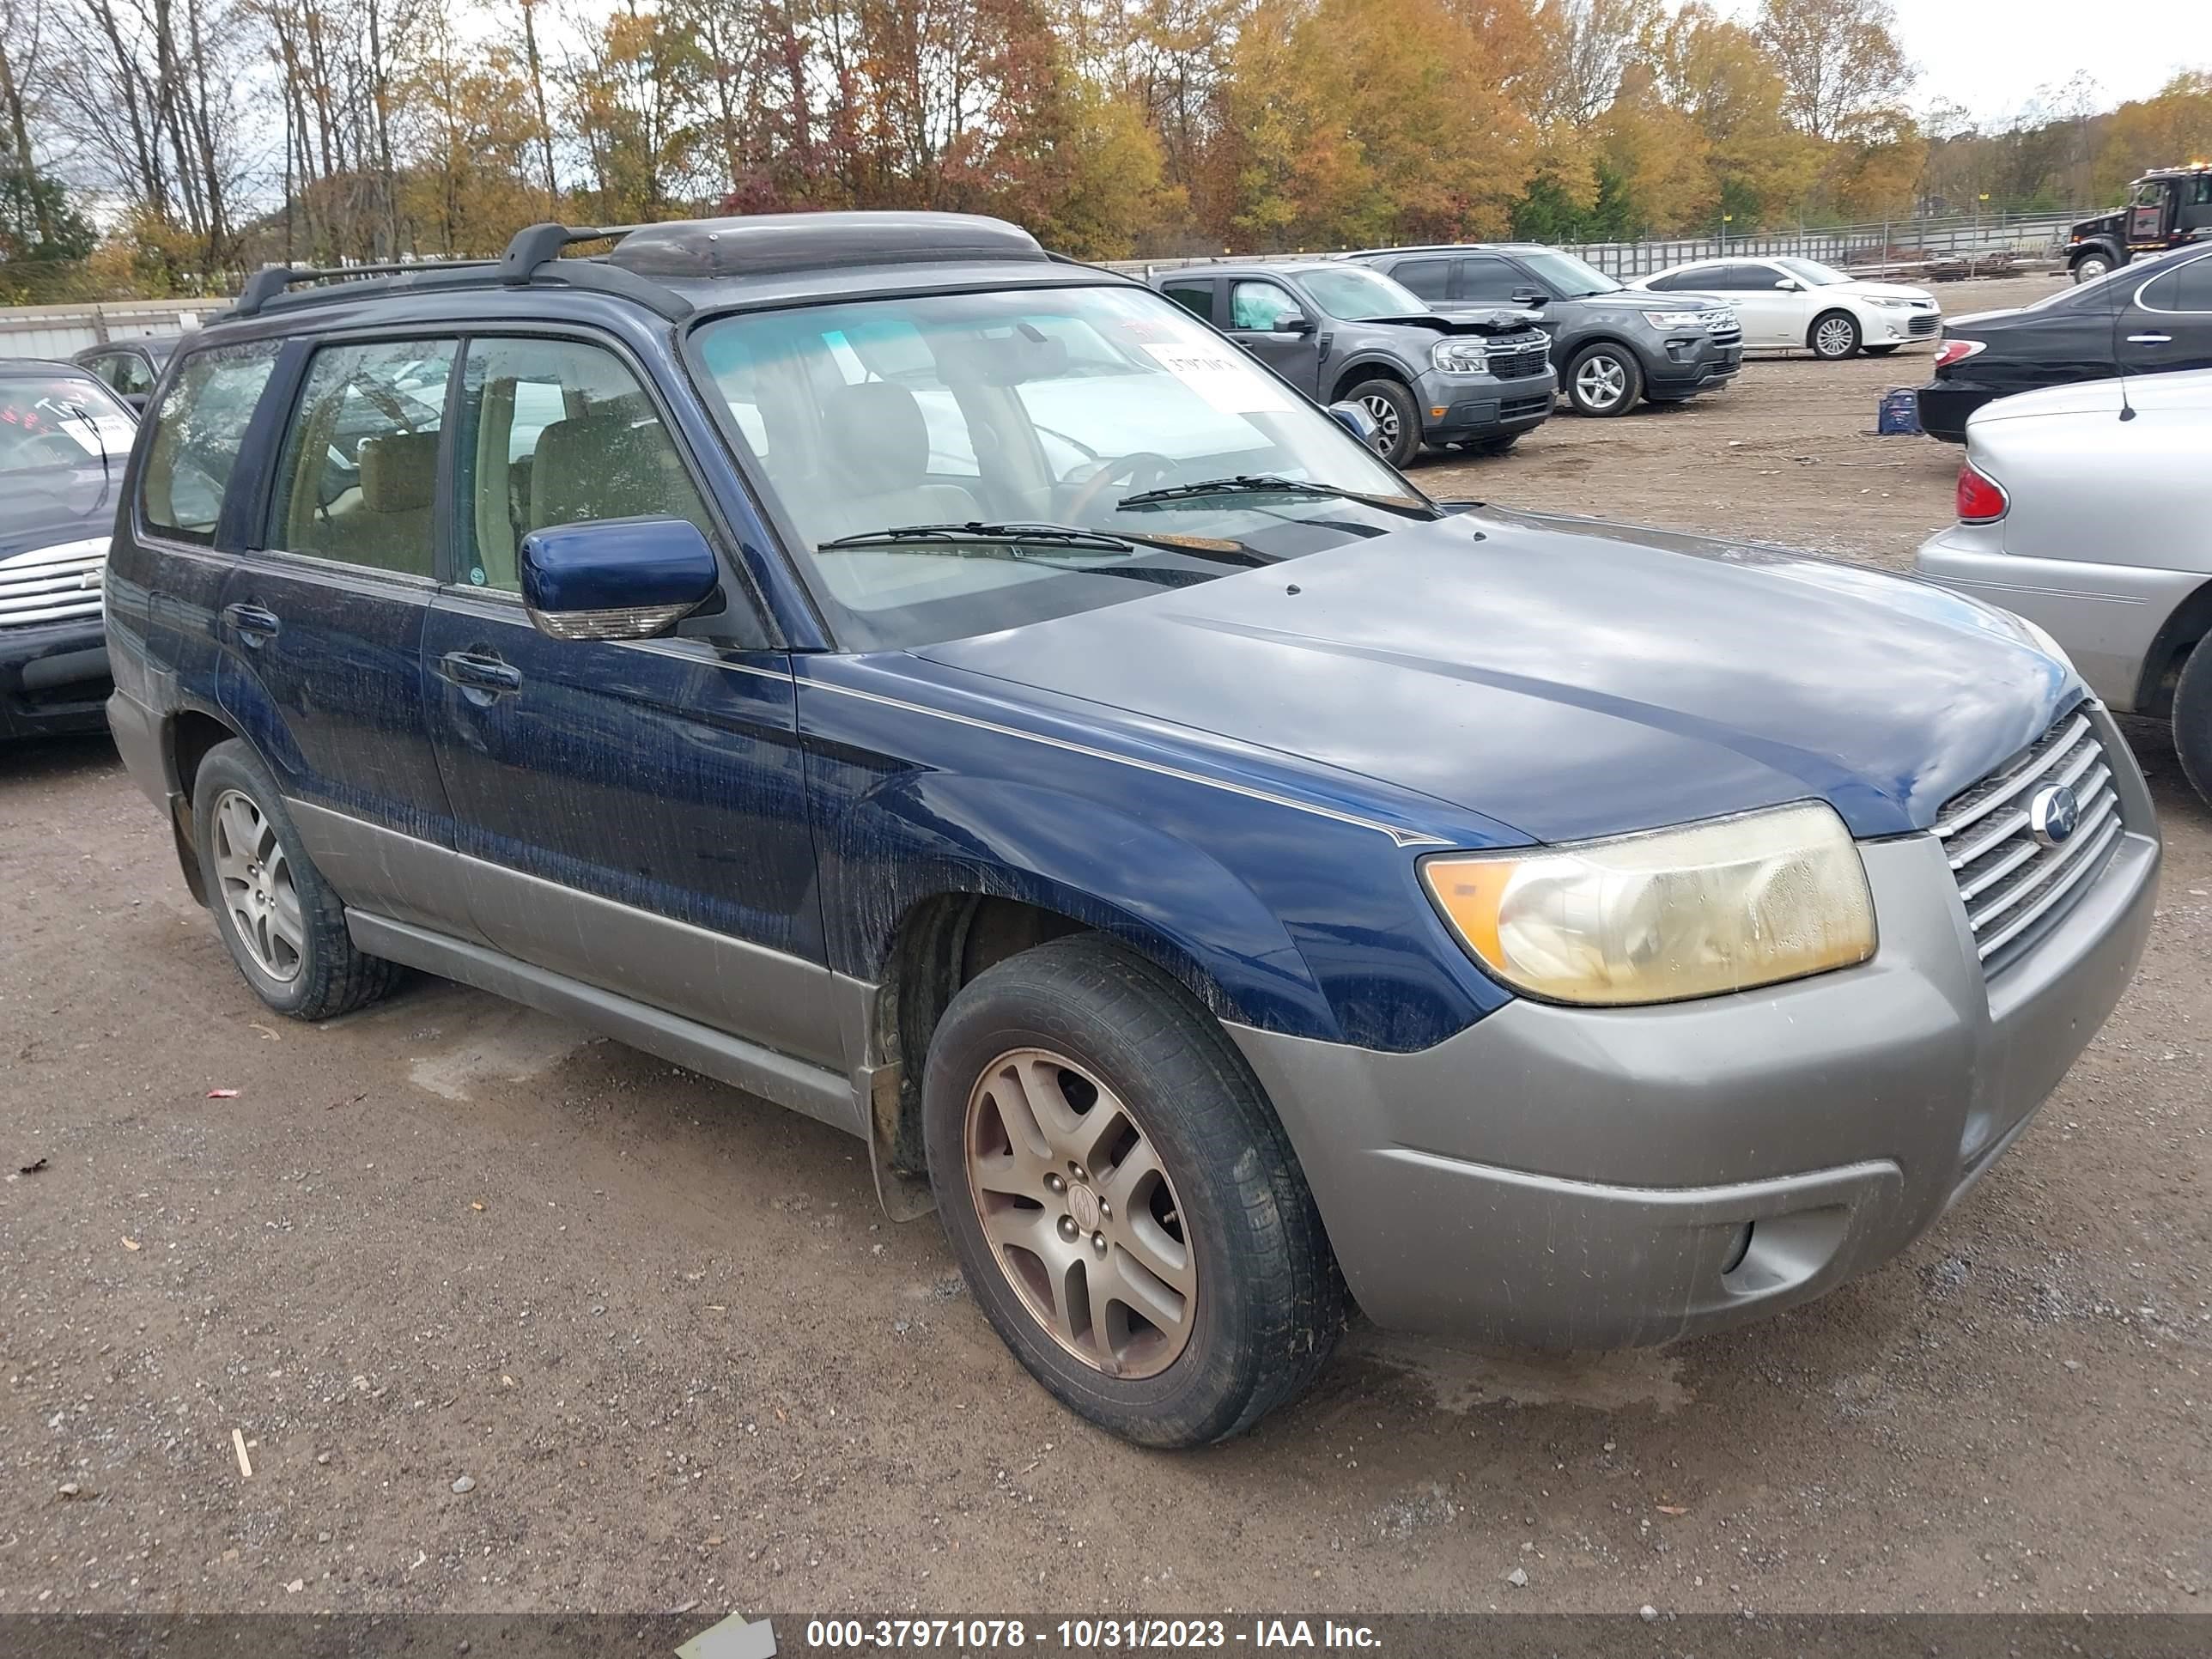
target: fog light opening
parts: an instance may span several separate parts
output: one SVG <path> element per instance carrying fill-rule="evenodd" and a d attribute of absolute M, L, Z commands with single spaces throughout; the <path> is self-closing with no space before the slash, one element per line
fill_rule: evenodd
<path fill-rule="evenodd" d="M 1723 1277 L 1735 1272 L 1744 1261 L 1749 1251 L 1753 1231 L 1753 1224 L 1746 1223 L 1740 1228 L 1722 1265 L 1721 1273 Z"/>

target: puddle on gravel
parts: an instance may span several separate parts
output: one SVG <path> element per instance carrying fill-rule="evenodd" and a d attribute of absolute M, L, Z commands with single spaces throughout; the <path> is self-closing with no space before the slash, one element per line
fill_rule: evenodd
<path fill-rule="evenodd" d="M 542 1075 L 599 1038 L 532 1011 L 511 1006 L 500 1007 L 469 1022 L 466 1030 L 454 1031 L 457 1041 L 443 1052 L 410 1058 L 410 1077 L 416 1086 L 454 1102 L 471 1102 L 476 1086 L 488 1083 L 525 1083 Z"/>
<path fill-rule="evenodd" d="M 1647 1405 L 1665 1414 L 1692 1402 L 1695 1395 L 1680 1379 L 1681 1361 L 1658 1350 L 1638 1349 L 1602 1353 L 1553 1355 L 1528 1352 L 1468 1348 L 1368 1328 L 1352 1333 L 1341 1352 L 1396 1370 L 1426 1387 L 1439 1409 L 1457 1413 L 1499 1402 L 1524 1406 L 1568 1405 L 1608 1412 Z"/>

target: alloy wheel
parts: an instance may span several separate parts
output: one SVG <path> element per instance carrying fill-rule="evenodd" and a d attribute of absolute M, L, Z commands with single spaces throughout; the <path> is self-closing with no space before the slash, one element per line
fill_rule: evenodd
<path fill-rule="evenodd" d="M 1856 330 L 1848 319 L 1839 317 L 1831 317 L 1821 323 L 1815 331 L 1814 342 L 1816 351 L 1824 357 L 1835 358 L 1847 356 L 1855 343 Z"/>
<path fill-rule="evenodd" d="M 1618 358 L 1600 354 L 1585 360 L 1577 371 L 1575 385 L 1577 398 L 1584 406 L 1597 410 L 1609 410 L 1621 400 L 1626 391 L 1626 368 Z"/>
<path fill-rule="evenodd" d="M 2105 275 L 2111 268 L 2107 261 L 2100 258 L 2091 256 L 2078 262 L 2075 268 L 2075 280 L 2078 283 L 2087 283 Z"/>
<path fill-rule="evenodd" d="M 273 981 L 287 984 L 298 976 L 304 959 L 306 932 L 300 896 L 284 848 L 266 815 L 249 797 L 238 790 L 227 790 L 217 799 L 212 816 L 214 833 L 213 860 L 223 905 L 242 944 L 259 970 Z"/>
<path fill-rule="evenodd" d="M 1360 400 L 1362 405 L 1377 424 L 1382 452 L 1388 454 L 1395 452 L 1400 437 L 1401 423 L 1399 410 L 1389 398 L 1379 395 L 1370 395 Z"/>
<path fill-rule="evenodd" d="M 1155 1376 L 1173 1364 L 1191 1340 L 1198 1305 L 1197 1266 L 1180 1200 L 1159 1155 L 1127 1103 L 1074 1060 L 1044 1048 L 1023 1048 L 1003 1054 L 984 1069 L 968 1101 L 963 1140 L 969 1189 L 994 1261 L 1038 1325 L 1062 1348 L 1094 1370 L 1124 1380 Z"/>

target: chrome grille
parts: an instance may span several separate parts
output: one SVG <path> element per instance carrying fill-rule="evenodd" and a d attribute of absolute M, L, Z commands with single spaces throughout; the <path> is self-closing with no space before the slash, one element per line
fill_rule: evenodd
<path fill-rule="evenodd" d="M 1945 804 L 1935 825 L 1964 902 L 1980 958 L 1990 971 L 1996 971 L 2023 951 L 2076 900 L 2123 833 L 2123 823 L 2103 743 L 2085 709 L 2078 708 L 2063 717 L 2027 751 Z M 2080 809 L 2073 832 L 2056 845 L 2046 845 L 2031 829 L 2031 805 L 2043 790 L 2062 785 L 2071 789 Z"/>
<path fill-rule="evenodd" d="M 1930 337 L 1936 333 L 1941 325 L 1940 315 L 1931 313 L 1919 313 L 1908 319 L 1908 333 L 1915 337 Z"/>
<path fill-rule="evenodd" d="M 1740 343 L 1742 336 L 1739 325 L 1732 325 L 1726 327 L 1717 327 L 1711 330 L 1709 337 L 1716 345 L 1732 346 Z"/>
<path fill-rule="evenodd" d="M 0 562 L 0 628 L 99 616 L 102 608 L 101 586 L 106 543 L 91 550 L 79 550 L 76 544 L 36 550 Z"/>

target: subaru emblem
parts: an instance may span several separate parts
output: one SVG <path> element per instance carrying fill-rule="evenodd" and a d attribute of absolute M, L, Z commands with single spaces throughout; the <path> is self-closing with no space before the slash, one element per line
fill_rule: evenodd
<path fill-rule="evenodd" d="M 2072 836 L 2078 824 L 2080 811 L 2079 802 L 2070 787 L 2060 784 L 2040 791 L 2033 798 L 2029 806 L 2029 827 L 2035 840 L 2045 848 L 2057 848 Z"/>

